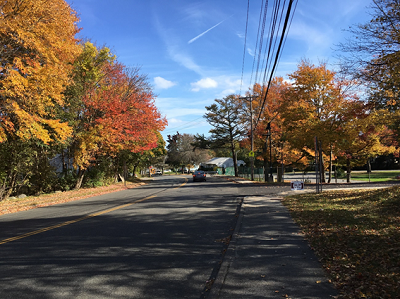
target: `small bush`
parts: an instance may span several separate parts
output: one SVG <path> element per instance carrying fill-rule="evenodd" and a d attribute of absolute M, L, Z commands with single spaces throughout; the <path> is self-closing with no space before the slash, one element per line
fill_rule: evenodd
<path fill-rule="evenodd" d="M 336 170 L 336 174 L 337 178 L 345 178 L 346 176 L 346 172 L 341 168 L 337 168 Z"/>
<path fill-rule="evenodd" d="M 66 173 L 64 173 L 60 176 L 59 177 L 57 182 L 56 187 L 57 190 L 68 191 L 74 188 L 77 180 L 77 176 L 75 172 L 76 171 L 71 170 Z"/>

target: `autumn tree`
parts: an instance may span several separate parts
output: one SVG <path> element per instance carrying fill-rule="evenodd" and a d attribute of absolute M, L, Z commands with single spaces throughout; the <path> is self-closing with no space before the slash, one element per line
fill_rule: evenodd
<path fill-rule="evenodd" d="M 76 165 L 83 170 L 87 168 L 98 155 L 114 155 L 123 150 L 128 150 L 132 152 L 139 152 L 149 150 L 157 147 L 158 136 L 157 133 L 165 128 L 166 122 L 157 109 L 154 103 L 154 96 L 145 76 L 141 75 L 138 69 L 127 69 L 122 65 L 118 63 L 108 64 L 105 69 L 105 76 L 101 82 L 101 88 L 96 88 L 89 91 L 85 96 L 83 100 L 86 109 L 85 114 L 86 120 L 84 126 L 86 130 L 81 133 L 79 146 L 74 156 Z"/>
<path fill-rule="evenodd" d="M 158 137 L 157 133 L 165 127 L 166 121 L 160 114 L 154 103 L 154 95 L 146 77 L 140 73 L 138 68 L 129 69 L 117 62 L 114 55 L 107 48 L 97 49 L 92 43 L 85 43 L 81 57 L 74 64 L 73 82 L 66 91 L 66 96 L 69 104 L 65 111 L 64 117 L 70 122 L 74 129 L 70 151 L 73 156 L 74 165 L 78 170 L 78 175 L 76 188 L 80 188 L 86 171 L 96 160 L 105 155 L 116 156 L 120 151 L 127 150 L 134 152 L 139 152 L 149 150 L 157 146 Z"/>
<path fill-rule="evenodd" d="M 211 143 L 214 148 L 229 148 L 233 157 L 235 176 L 238 176 L 238 172 L 236 151 L 240 141 L 245 131 L 241 116 L 242 110 L 243 112 L 241 103 L 236 95 L 230 95 L 220 99 L 215 99 L 215 103 L 206 107 L 207 112 L 204 116 L 209 124 L 213 127 L 209 132 L 211 133 L 210 140 Z"/>
<path fill-rule="evenodd" d="M 39 168 L 46 165 L 38 165 L 39 161 L 44 161 L 48 166 L 48 160 L 55 151 L 47 150 L 64 142 L 71 134 L 71 129 L 68 123 L 58 117 L 57 112 L 64 104 L 63 94 L 65 87 L 70 81 L 69 74 L 74 60 L 80 52 L 75 35 L 78 31 L 76 24 L 78 20 L 76 14 L 65 1 L 59 0 L 52 1 L 36 0 L 13 0 L 0 2 L 0 112 L 0 160 L 6 164 L 0 166 L 0 198 L 5 198 L 22 186 L 27 185 L 29 180 L 34 175 L 38 178 L 41 171 L 45 173 L 49 171 Z"/>
<path fill-rule="evenodd" d="M 259 84 L 255 84 L 251 91 L 247 92 L 246 97 L 243 101 L 243 121 L 246 125 L 248 132 L 247 137 L 240 143 L 249 150 L 250 146 L 251 123 L 250 125 L 251 115 L 253 115 L 253 128 L 254 150 L 256 160 L 262 160 L 264 165 L 265 175 L 266 181 L 268 176 L 268 170 L 272 165 L 273 161 L 280 163 L 278 164 L 290 164 L 288 159 L 290 151 L 285 144 L 282 128 L 282 121 L 279 110 L 280 106 L 282 105 L 284 92 L 290 85 L 284 81 L 282 77 L 277 77 L 272 80 L 268 93 L 266 87 Z M 267 140 L 271 141 L 271 157 L 267 144 Z M 267 130 L 268 124 L 270 127 L 270 136 L 267 136 Z M 250 114 L 250 106 L 254 111 Z M 250 104 L 250 98 L 252 102 Z M 272 161 L 269 161 L 272 157 Z"/>
<path fill-rule="evenodd" d="M 395 140 L 395 135 L 391 129 L 386 126 L 384 119 L 387 113 L 380 111 L 372 111 L 368 108 L 368 104 L 361 102 L 351 102 L 351 107 L 344 116 L 344 120 L 338 128 L 339 137 L 335 146 L 336 154 L 339 160 L 345 165 L 347 174 L 346 178 L 348 183 L 351 181 L 351 172 L 353 167 L 365 165 L 369 159 L 381 155 L 387 155 L 395 152 L 397 144 Z"/>
<path fill-rule="evenodd" d="M 335 85 L 335 73 L 327 69 L 325 64 L 315 66 L 308 61 L 303 60 L 299 65 L 297 70 L 288 76 L 293 82 L 292 87 L 287 91 L 284 103 L 281 107 L 281 112 L 284 119 L 285 132 L 293 147 L 305 153 L 310 152 L 314 147 L 314 139 L 316 136 L 322 144 L 320 155 L 322 155 L 322 147 L 327 152 L 337 139 L 335 128 L 335 121 L 340 119 L 337 114 L 341 103 L 338 91 Z M 325 182 L 324 171 L 322 171 L 322 176 L 321 180 Z"/>
<path fill-rule="evenodd" d="M 76 14 L 65 1 L 61 0 L 48 1 L 44 0 L 11 0 L 0 3 L 0 39 L 1 43 L 0 52 L 0 107 L 1 111 L 0 120 L 0 142 L 15 138 L 20 138 L 24 140 L 35 139 L 48 143 L 55 139 L 65 140 L 72 132 L 67 122 L 62 122 L 55 117 L 55 108 L 63 105 L 63 92 L 70 79 L 69 74 L 72 67 L 72 63 L 80 50 L 74 35 L 79 31 L 76 25 L 78 19 Z"/>
<path fill-rule="evenodd" d="M 365 165 L 367 158 L 378 154 L 391 152 L 393 148 L 387 145 L 388 138 L 383 138 L 388 131 L 385 121 L 381 114 L 372 110 L 370 105 L 358 99 L 357 94 L 351 91 L 352 82 L 337 76 L 334 72 L 328 70 L 325 65 L 315 66 L 304 60 L 299 66 L 298 70 L 289 76 L 293 81 L 293 86 L 288 90 L 284 104 L 281 108 L 284 119 L 284 127 L 292 146 L 313 156 L 314 140 L 316 136 L 320 144 L 319 149 L 319 156 L 329 157 L 330 183 L 332 170 L 333 156 L 345 158 L 349 181 L 351 168 L 354 165 Z M 322 171 L 321 181 L 325 181 L 324 177 L 325 171 Z M 322 170 L 326 169 L 324 162 Z"/>

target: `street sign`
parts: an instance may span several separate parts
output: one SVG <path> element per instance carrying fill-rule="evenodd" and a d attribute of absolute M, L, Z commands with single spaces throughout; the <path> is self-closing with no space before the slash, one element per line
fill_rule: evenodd
<path fill-rule="evenodd" d="M 293 191 L 300 190 L 304 190 L 304 183 L 301 181 L 291 181 L 291 190 Z"/>
<path fill-rule="evenodd" d="M 253 151 L 250 151 L 249 153 L 249 157 L 254 157 L 255 155 Z"/>

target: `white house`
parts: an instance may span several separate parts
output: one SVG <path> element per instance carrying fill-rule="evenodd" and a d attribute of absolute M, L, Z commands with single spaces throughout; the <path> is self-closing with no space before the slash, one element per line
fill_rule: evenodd
<path fill-rule="evenodd" d="M 209 168 L 216 166 L 220 168 L 224 168 L 224 169 L 228 167 L 232 167 L 234 166 L 233 159 L 229 157 L 215 157 L 217 158 L 213 158 L 206 162 L 200 164 L 204 167 Z M 245 165 L 245 162 L 241 160 L 238 160 L 237 163 L 238 166 Z"/>

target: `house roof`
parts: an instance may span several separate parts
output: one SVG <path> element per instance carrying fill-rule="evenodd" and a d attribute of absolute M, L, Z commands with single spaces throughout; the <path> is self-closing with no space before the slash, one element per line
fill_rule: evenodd
<path fill-rule="evenodd" d="M 224 168 L 229 167 L 233 167 L 234 166 L 233 161 L 233 159 L 229 157 L 215 157 L 217 158 L 213 158 L 204 163 L 204 164 L 211 165 L 217 165 L 218 167 L 222 167 Z M 245 162 L 241 160 L 238 160 L 237 162 L 238 166 L 243 165 L 245 165 Z"/>

